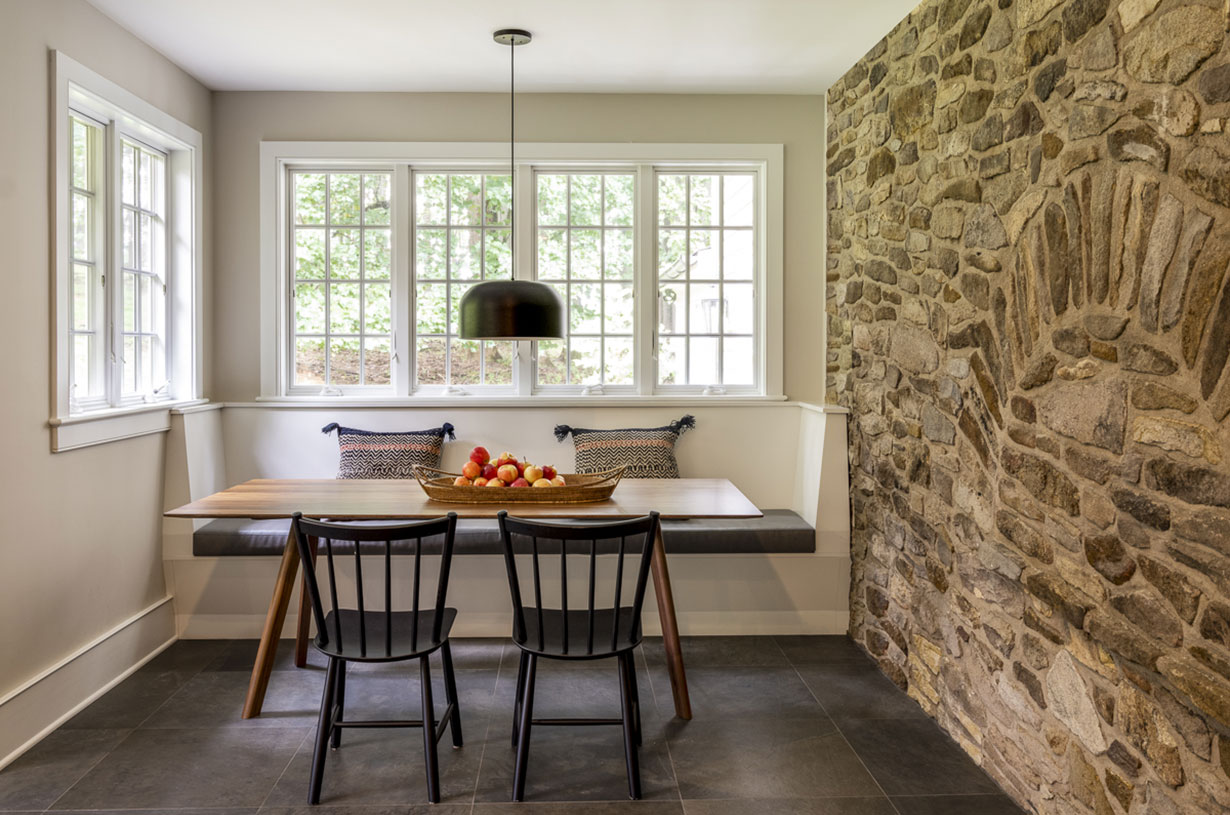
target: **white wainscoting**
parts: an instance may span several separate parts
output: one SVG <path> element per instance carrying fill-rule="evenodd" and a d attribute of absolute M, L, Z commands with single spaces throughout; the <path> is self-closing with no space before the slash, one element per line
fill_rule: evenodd
<path fill-rule="evenodd" d="M 259 403 L 216 406 L 211 410 L 191 409 L 173 417 L 167 472 L 167 502 L 170 507 L 255 477 L 332 477 L 337 465 L 337 438 L 319 432 L 329 422 L 369 429 L 420 429 L 452 422 L 458 439 L 447 444 L 443 467 L 459 469 L 473 446 L 481 443 L 494 453 L 504 450 L 569 471 L 573 464 L 571 439 L 558 444 L 551 432 L 558 422 L 580 427 L 659 426 L 690 412 L 697 417 L 697 427 L 680 438 L 677 453 L 684 476 L 728 476 L 758 507 L 793 509 L 816 527 L 816 554 L 736 555 L 675 555 L 669 560 L 680 628 L 685 635 L 844 633 L 848 626 L 849 517 L 845 414 L 797 402 L 767 402 L 754 404 L 671 407 L 658 406 L 368 407 L 325 407 Z M 169 591 L 175 595 L 176 630 L 185 638 L 259 637 L 278 565 L 277 557 L 196 558 L 192 554 L 192 531 L 200 522 L 167 519 L 164 523 L 164 557 Z M 512 624 L 503 561 L 497 556 L 461 556 L 454 560 L 449 601 L 461 610 L 454 632 L 459 636 L 505 636 Z M 646 605 L 646 633 L 659 632 L 657 614 L 651 598 Z M 294 604 L 285 631 L 294 631 Z"/>

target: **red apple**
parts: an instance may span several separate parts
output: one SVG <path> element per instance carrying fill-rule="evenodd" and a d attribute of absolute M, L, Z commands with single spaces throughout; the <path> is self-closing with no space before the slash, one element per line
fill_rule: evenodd
<path fill-rule="evenodd" d="M 509 452 L 502 452 L 496 461 L 496 467 L 503 466 L 504 464 L 515 463 L 517 460 L 515 456 Z"/>
<path fill-rule="evenodd" d="M 494 464 L 488 463 L 483 466 L 481 475 L 488 480 L 497 478 L 497 468 Z"/>
<path fill-rule="evenodd" d="M 550 465 L 544 465 L 542 468 L 543 477 L 549 480 L 554 479 L 558 473 L 555 467 Z"/>
<path fill-rule="evenodd" d="M 532 484 L 532 486 L 538 488 L 551 487 L 553 486 L 552 482 L 548 479 L 544 478 L 540 478 L 535 480 Z"/>
<path fill-rule="evenodd" d="M 525 472 L 527 466 L 526 462 L 516 461 L 515 464 L 519 474 L 523 476 Z"/>
<path fill-rule="evenodd" d="M 523 475 L 532 484 L 545 477 L 545 473 L 543 469 L 535 465 L 526 465 Z"/>
<path fill-rule="evenodd" d="M 477 445 L 471 452 L 470 459 L 481 466 L 485 464 L 490 460 L 490 456 L 486 448 Z"/>
<path fill-rule="evenodd" d="M 498 467 L 497 474 L 499 479 L 506 483 L 510 483 L 518 479 L 519 475 L 517 468 L 514 464 L 505 464 Z"/>
<path fill-rule="evenodd" d="M 524 478 L 518 478 L 509 485 L 511 487 L 529 487 L 530 483 Z"/>
<path fill-rule="evenodd" d="M 470 460 L 465 463 L 462 468 L 462 475 L 468 479 L 474 479 L 480 476 L 482 472 L 482 466 L 473 460 Z"/>
<path fill-rule="evenodd" d="M 486 486 L 489 480 L 480 476 L 473 481 L 473 486 L 479 487 Z"/>
<path fill-rule="evenodd" d="M 463 475 L 456 477 L 454 484 L 456 486 L 472 486 L 472 481 Z"/>
<path fill-rule="evenodd" d="M 507 485 L 499 477 L 488 480 L 485 486 L 490 487 L 504 487 Z"/>

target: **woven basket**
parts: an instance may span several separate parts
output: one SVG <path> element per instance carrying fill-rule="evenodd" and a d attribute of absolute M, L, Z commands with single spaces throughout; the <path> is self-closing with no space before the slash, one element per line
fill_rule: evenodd
<path fill-rule="evenodd" d="M 594 474 L 562 474 L 568 484 L 546 488 L 495 488 L 455 485 L 454 481 L 460 474 L 421 465 L 413 465 L 413 473 L 428 497 L 434 500 L 453 503 L 490 504 L 531 503 L 568 504 L 596 502 L 609 499 L 625 470 L 623 466 Z"/>

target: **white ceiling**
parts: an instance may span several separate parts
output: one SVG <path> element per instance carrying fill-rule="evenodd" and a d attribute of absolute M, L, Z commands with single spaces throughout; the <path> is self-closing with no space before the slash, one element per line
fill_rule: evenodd
<path fill-rule="evenodd" d="M 197 0 L 89 0 L 96 7 L 215 90 L 414 91 L 507 91 L 508 50 L 491 41 L 490 32 L 505 26 L 532 30 L 534 42 L 517 50 L 517 90 L 545 92 L 694 93 L 821 93 L 914 7 L 915 0 L 515 0 Z"/>

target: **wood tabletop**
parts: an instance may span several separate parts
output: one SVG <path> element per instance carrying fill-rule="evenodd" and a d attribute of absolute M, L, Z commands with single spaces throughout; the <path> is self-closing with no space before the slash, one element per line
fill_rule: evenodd
<path fill-rule="evenodd" d="M 494 518 L 501 509 L 519 517 L 546 518 L 591 518 L 614 519 L 637 517 L 655 510 L 668 519 L 762 517 L 762 513 L 726 478 L 624 479 L 608 501 L 579 504 L 496 503 L 470 504 L 440 502 L 427 497 L 416 480 L 304 479 L 254 479 L 164 513 L 171 518 L 234 518 L 267 519 L 290 517 L 296 511 L 306 516 L 336 520 L 415 519 L 438 517 L 451 511 L 463 518 Z"/>

